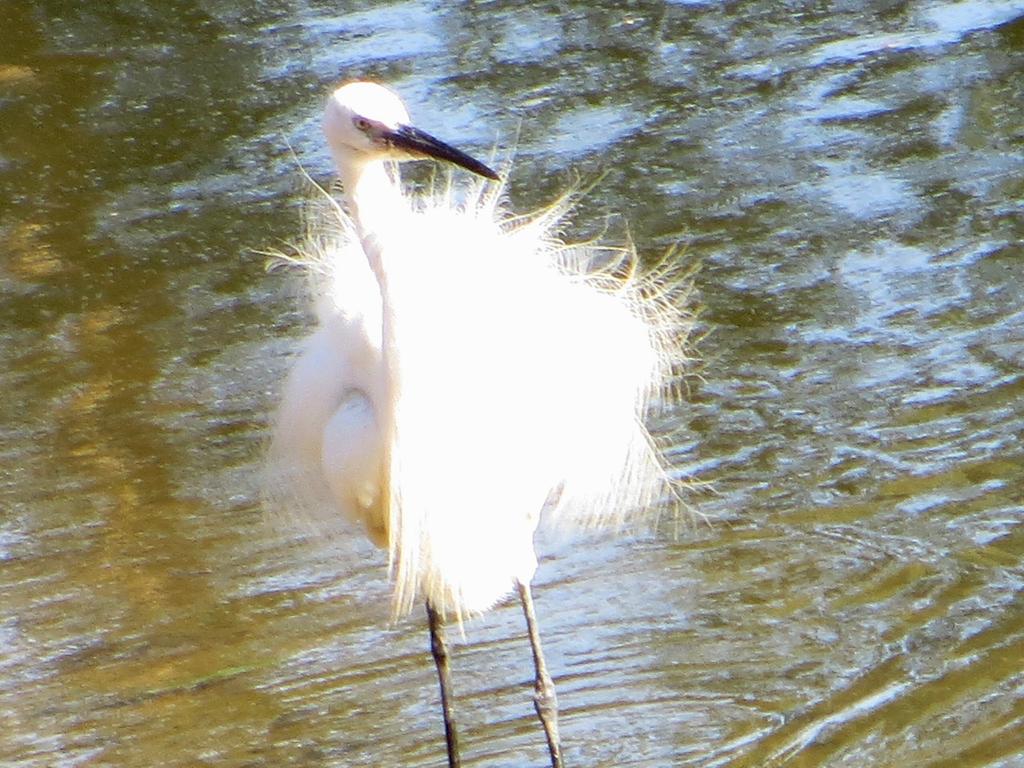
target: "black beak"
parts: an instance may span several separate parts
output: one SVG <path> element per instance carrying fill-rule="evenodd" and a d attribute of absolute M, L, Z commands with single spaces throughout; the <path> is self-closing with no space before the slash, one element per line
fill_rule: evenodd
<path fill-rule="evenodd" d="M 412 126 L 401 125 L 394 130 L 387 133 L 384 138 L 393 147 L 407 152 L 415 157 L 428 157 L 452 163 L 485 178 L 497 181 L 501 178 L 489 167 L 465 153 Z"/>

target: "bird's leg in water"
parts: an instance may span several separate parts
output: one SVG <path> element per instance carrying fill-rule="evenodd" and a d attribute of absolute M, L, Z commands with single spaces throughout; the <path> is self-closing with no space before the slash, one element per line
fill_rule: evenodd
<path fill-rule="evenodd" d="M 534 701 L 535 707 L 544 729 L 547 740 L 553 768 L 563 768 L 557 720 L 557 702 L 553 682 L 547 670 L 542 650 L 529 583 L 517 582 L 518 589 L 527 623 L 527 627 L 533 653 L 536 671 Z"/>
<path fill-rule="evenodd" d="M 443 620 L 428 599 L 426 606 L 428 616 L 431 642 L 431 650 L 438 672 L 448 755 L 449 768 L 460 768 L 460 760 L 457 733 L 452 703 L 452 688 L 448 653 L 444 635 Z"/>

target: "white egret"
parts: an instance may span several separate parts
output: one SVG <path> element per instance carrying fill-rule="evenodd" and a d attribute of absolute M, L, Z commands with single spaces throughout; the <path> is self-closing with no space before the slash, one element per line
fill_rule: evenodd
<path fill-rule="evenodd" d="M 395 94 L 378 84 L 355 82 L 338 87 L 329 97 L 322 125 L 343 187 L 343 200 L 314 225 L 298 256 L 313 277 L 318 326 L 304 346 L 285 385 L 270 459 L 276 479 L 287 478 L 304 493 L 321 490 L 331 508 L 362 524 L 373 541 L 388 550 L 396 616 L 407 613 L 418 599 L 425 600 L 440 683 L 450 767 L 460 765 L 442 621 L 480 613 L 517 589 L 524 608 L 536 669 L 534 702 L 546 735 L 553 767 L 562 766 L 554 689 L 543 660 L 530 589 L 537 563 L 532 540 L 542 513 L 554 520 L 602 525 L 664 497 L 671 487 L 662 458 L 643 422 L 651 402 L 663 397 L 677 365 L 689 320 L 680 306 L 686 285 L 668 273 L 640 270 L 633 250 L 562 245 L 554 232 L 571 205 L 567 198 L 533 217 L 511 217 L 500 208 L 498 176 L 484 164 L 411 126 L 406 109 Z M 481 177 L 456 203 L 451 188 L 413 195 L 402 190 L 395 162 L 425 158 L 448 161 Z"/>

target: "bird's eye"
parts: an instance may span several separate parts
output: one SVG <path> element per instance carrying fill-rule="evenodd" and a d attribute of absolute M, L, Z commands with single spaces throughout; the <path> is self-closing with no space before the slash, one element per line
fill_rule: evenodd
<path fill-rule="evenodd" d="M 361 131 L 367 131 L 370 129 L 371 125 L 370 121 L 363 117 L 355 117 L 353 120 L 355 127 Z"/>

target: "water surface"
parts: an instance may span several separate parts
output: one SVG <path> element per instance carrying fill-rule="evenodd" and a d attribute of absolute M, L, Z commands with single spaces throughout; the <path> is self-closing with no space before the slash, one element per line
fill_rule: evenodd
<path fill-rule="evenodd" d="M 445 762 L 433 671 L 420 616 L 389 625 L 384 556 L 356 538 L 327 546 L 297 540 L 259 504 L 258 472 L 280 377 L 309 322 L 292 275 L 266 272 L 261 252 L 299 236 L 304 168 L 318 180 L 331 176 L 317 121 L 326 88 L 343 77 L 373 77 L 397 87 L 422 126 L 479 154 L 517 142 L 510 194 L 517 210 L 542 205 L 575 178 L 604 176 L 579 210 L 575 235 L 625 229 L 651 259 L 673 245 L 700 263 L 704 364 L 672 422 L 675 471 L 713 488 L 690 499 L 700 514 L 635 536 L 545 542 L 536 591 L 551 669 L 557 680 L 570 766 L 1024 766 L 1024 375 L 1024 2 L 586 4 L 522 8 L 519 4 L 223 3 L 11 5 L 0 50 L 0 576 L 0 763 L 12 766 L 440 766 Z M 469 624 L 454 661 L 467 766 L 542 765 L 546 755 L 529 699 L 532 667 L 516 604 Z"/>

